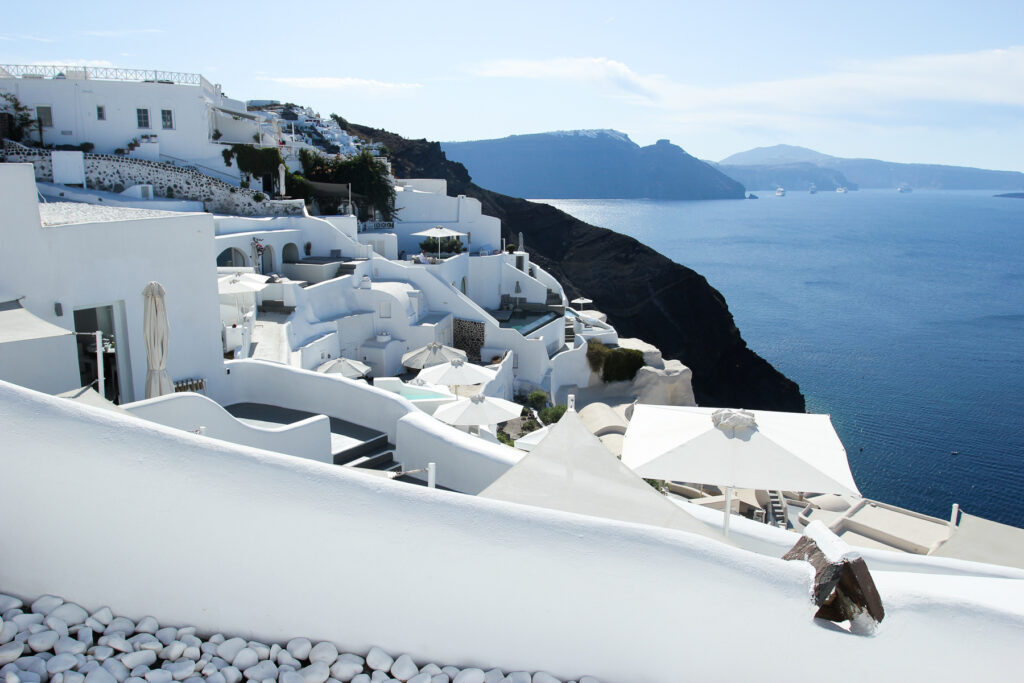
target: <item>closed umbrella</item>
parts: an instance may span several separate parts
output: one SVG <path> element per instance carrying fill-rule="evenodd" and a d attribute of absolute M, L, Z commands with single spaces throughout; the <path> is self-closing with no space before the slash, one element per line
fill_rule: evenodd
<path fill-rule="evenodd" d="M 416 233 L 412 233 L 413 236 L 422 236 L 437 239 L 438 247 L 438 258 L 440 258 L 440 253 L 441 239 L 446 238 L 466 236 L 467 233 L 458 232 L 442 226 L 435 226 L 435 227 L 422 231 Z"/>
<path fill-rule="evenodd" d="M 142 293 L 144 297 L 144 311 L 143 330 L 148 362 L 148 368 L 145 387 L 145 398 L 151 398 L 174 392 L 174 388 L 166 370 L 168 347 L 169 326 L 167 318 L 164 288 L 158 282 L 152 281 L 146 285 Z"/>
<path fill-rule="evenodd" d="M 340 374 L 344 377 L 351 379 L 359 379 L 364 377 L 369 374 L 371 370 L 370 366 L 359 361 L 343 357 L 327 361 L 316 368 L 316 372 Z"/>
<path fill-rule="evenodd" d="M 414 369 L 421 369 L 445 363 L 455 359 L 467 360 L 467 352 L 458 349 L 433 342 L 402 355 L 402 365 Z"/>
<path fill-rule="evenodd" d="M 434 413 L 434 417 L 448 424 L 465 426 L 498 424 L 519 417 L 522 411 L 522 406 L 513 402 L 502 399 L 477 394 L 471 397 L 462 399 L 440 406 Z"/>

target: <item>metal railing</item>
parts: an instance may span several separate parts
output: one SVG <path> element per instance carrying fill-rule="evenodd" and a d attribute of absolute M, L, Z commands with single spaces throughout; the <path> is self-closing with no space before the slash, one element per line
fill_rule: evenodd
<path fill-rule="evenodd" d="M 394 230 L 394 222 L 386 221 L 367 221 L 365 222 L 359 222 L 359 232 L 390 230 Z"/>
<path fill-rule="evenodd" d="M 16 65 L 0 64 L 0 78 L 64 78 L 71 79 L 155 82 L 188 85 L 209 85 L 200 74 L 141 69 L 136 69 L 67 65 Z"/>

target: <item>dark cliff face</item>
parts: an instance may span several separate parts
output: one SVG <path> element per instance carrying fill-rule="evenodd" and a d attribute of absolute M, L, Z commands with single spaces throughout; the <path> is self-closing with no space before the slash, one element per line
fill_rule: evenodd
<path fill-rule="evenodd" d="M 678 359 L 692 370 L 695 397 L 700 405 L 804 412 L 806 404 L 798 386 L 747 347 L 733 321 L 723 296 L 698 273 L 674 262 L 632 238 L 578 220 L 550 206 L 499 194 L 474 186 L 464 166 L 447 160 L 438 143 L 405 139 L 382 130 L 351 125 L 352 131 L 384 143 L 390 150 L 395 177 L 446 178 L 450 195 L 464 194 L 480 199 L 485 213 L 500 218 L 504 237 L 515 243 L 521 231 L 531 258 L 563 284 L 570 299 L 583 295 L 593 299 L 622 336 L 640 338 L 660 348 L 666 358 Z"/>

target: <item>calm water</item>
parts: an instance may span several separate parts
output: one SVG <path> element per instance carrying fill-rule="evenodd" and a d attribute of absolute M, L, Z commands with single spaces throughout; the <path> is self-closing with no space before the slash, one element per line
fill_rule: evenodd
<path fill-rule="evenodd" d="M 704 275 L 725 297 L 747 344 L 801 386 L 810 412 L 829 412 L 848 453 L 853 474 L 863 495 L 945 518 L 956 501 L 969 513 L 1024 528 L 1024 200 L 992 198 L 992 192 L 863 191 L 847 193 L 793 193 L 781 198 L 765 192 L 757 201 L 543 200 L 585 221 L 630 235 Z"/>

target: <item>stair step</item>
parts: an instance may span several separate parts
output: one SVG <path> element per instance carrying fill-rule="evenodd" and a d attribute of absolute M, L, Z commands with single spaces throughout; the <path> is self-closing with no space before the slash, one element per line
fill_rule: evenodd
<path fill-rule="evenodd" d="M 345 466 L 369 469 L 385 469 L 394 464 L 393 457 L 393 452 L 389 450 L 374 454 L 359 457 L 346 463 Z"/>
<path fill-rule="evenodd" d="M 381 434 L 350 448 L 333 453 L 333 458 L 334 464 L 341 465 L 347 464 L 359 457 L 395 448 L 388 441 L 387 434 Z"/>

